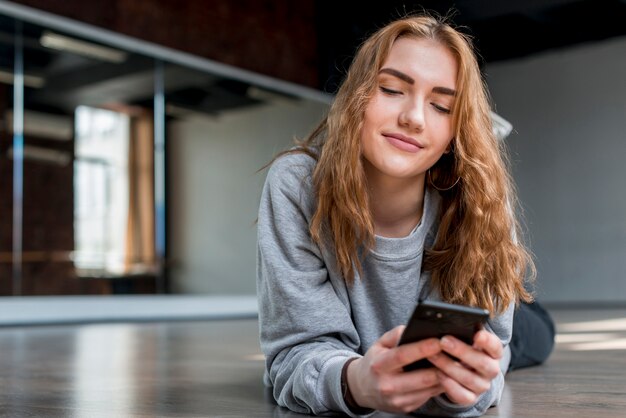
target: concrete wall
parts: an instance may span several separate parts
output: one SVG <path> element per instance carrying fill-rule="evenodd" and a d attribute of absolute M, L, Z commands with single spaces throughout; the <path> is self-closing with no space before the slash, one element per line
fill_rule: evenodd
<path fill-rule="evenodd" d="M 508 139 L 514 163 L 514 174 L 525 211 L 531 247 L 536 256 L 538 271 L 538 294 L 544 301 L 561 302 L 626 302 L 626 37 L 610 40 L 487 66 L 486 70 L 488 83 L 498 112 L 513 124 L 515 131 Z"/>

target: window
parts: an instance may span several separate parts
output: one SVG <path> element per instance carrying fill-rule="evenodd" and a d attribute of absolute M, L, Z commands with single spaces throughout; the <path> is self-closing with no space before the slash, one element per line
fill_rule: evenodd
<path fill-rule="evenodd" d="M 128 215 L 128 158 L 130 119 L 128 115 L 117 112 L 80 105 L 75 111 L 75 143 L 74 184 L 75 192 L 74 213 L 75 247 L 74 261 L 79 275 L 106 274 L 122 274 L 124 269 L 126 230 Z"/>

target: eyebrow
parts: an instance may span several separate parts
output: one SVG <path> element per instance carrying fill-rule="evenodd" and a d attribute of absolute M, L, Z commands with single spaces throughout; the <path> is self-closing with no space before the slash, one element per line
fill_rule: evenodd
<path fill-rule="evenodd" d="M 411 85 L 415 85 L 415 80 L 408 75 L 400 71 L 396 70 L 392 68 L 384 68 L 379 71 L 379 73 L 385 73 L 394 76 Z M 431 90 L 435 93 L 443 94 L 445 95 L 456 96 L 456 90 L 445 87 L 440 86 L 436 86 Z"/>
<path fill-rule="evenodd" d="M 390 68 L 382 68 L 379 73 L 386 73 L 394 76 L 404 81 L 409 84 L 413 85 L 415 82 L 413 78 L 406 74 L 394 69 Z"/>

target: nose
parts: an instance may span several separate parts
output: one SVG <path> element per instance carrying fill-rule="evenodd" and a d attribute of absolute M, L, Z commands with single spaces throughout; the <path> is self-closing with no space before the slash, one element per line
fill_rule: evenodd
<path fill-rule="evenodd" d="M 414 100 L 408 101 L 399 116 L 399 124 L 402 126 L 412 130 L 420 131 L 424 129 L 425 123 L 424 104 L 423 100 L 414 99 Z"/>

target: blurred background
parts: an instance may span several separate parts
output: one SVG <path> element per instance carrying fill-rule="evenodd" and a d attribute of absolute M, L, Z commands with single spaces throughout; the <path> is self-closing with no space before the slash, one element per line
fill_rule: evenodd
<path fill-rule="evenodd" d="M 0 303 L 27 296 L 132 295 L 178 296 L 194 295 L 255 297 L 256 213 L 265 171 L 258 172 L 274 155 L 308 133 L 324 115 L 358 45 L 378 27 L 407 13 L 429 10 L 447 16 L 473 38 L 496 112 L 514 125 L 507 140 L 529 242 L 538 268 L 537 297 L 549 306 L 626 306 L 626 164 L 626 0 L 386 1 L 367 6 L 356 1 L 146 0 L 77 1 L 27 0 L 0 3 L 0 297 Z"/>

